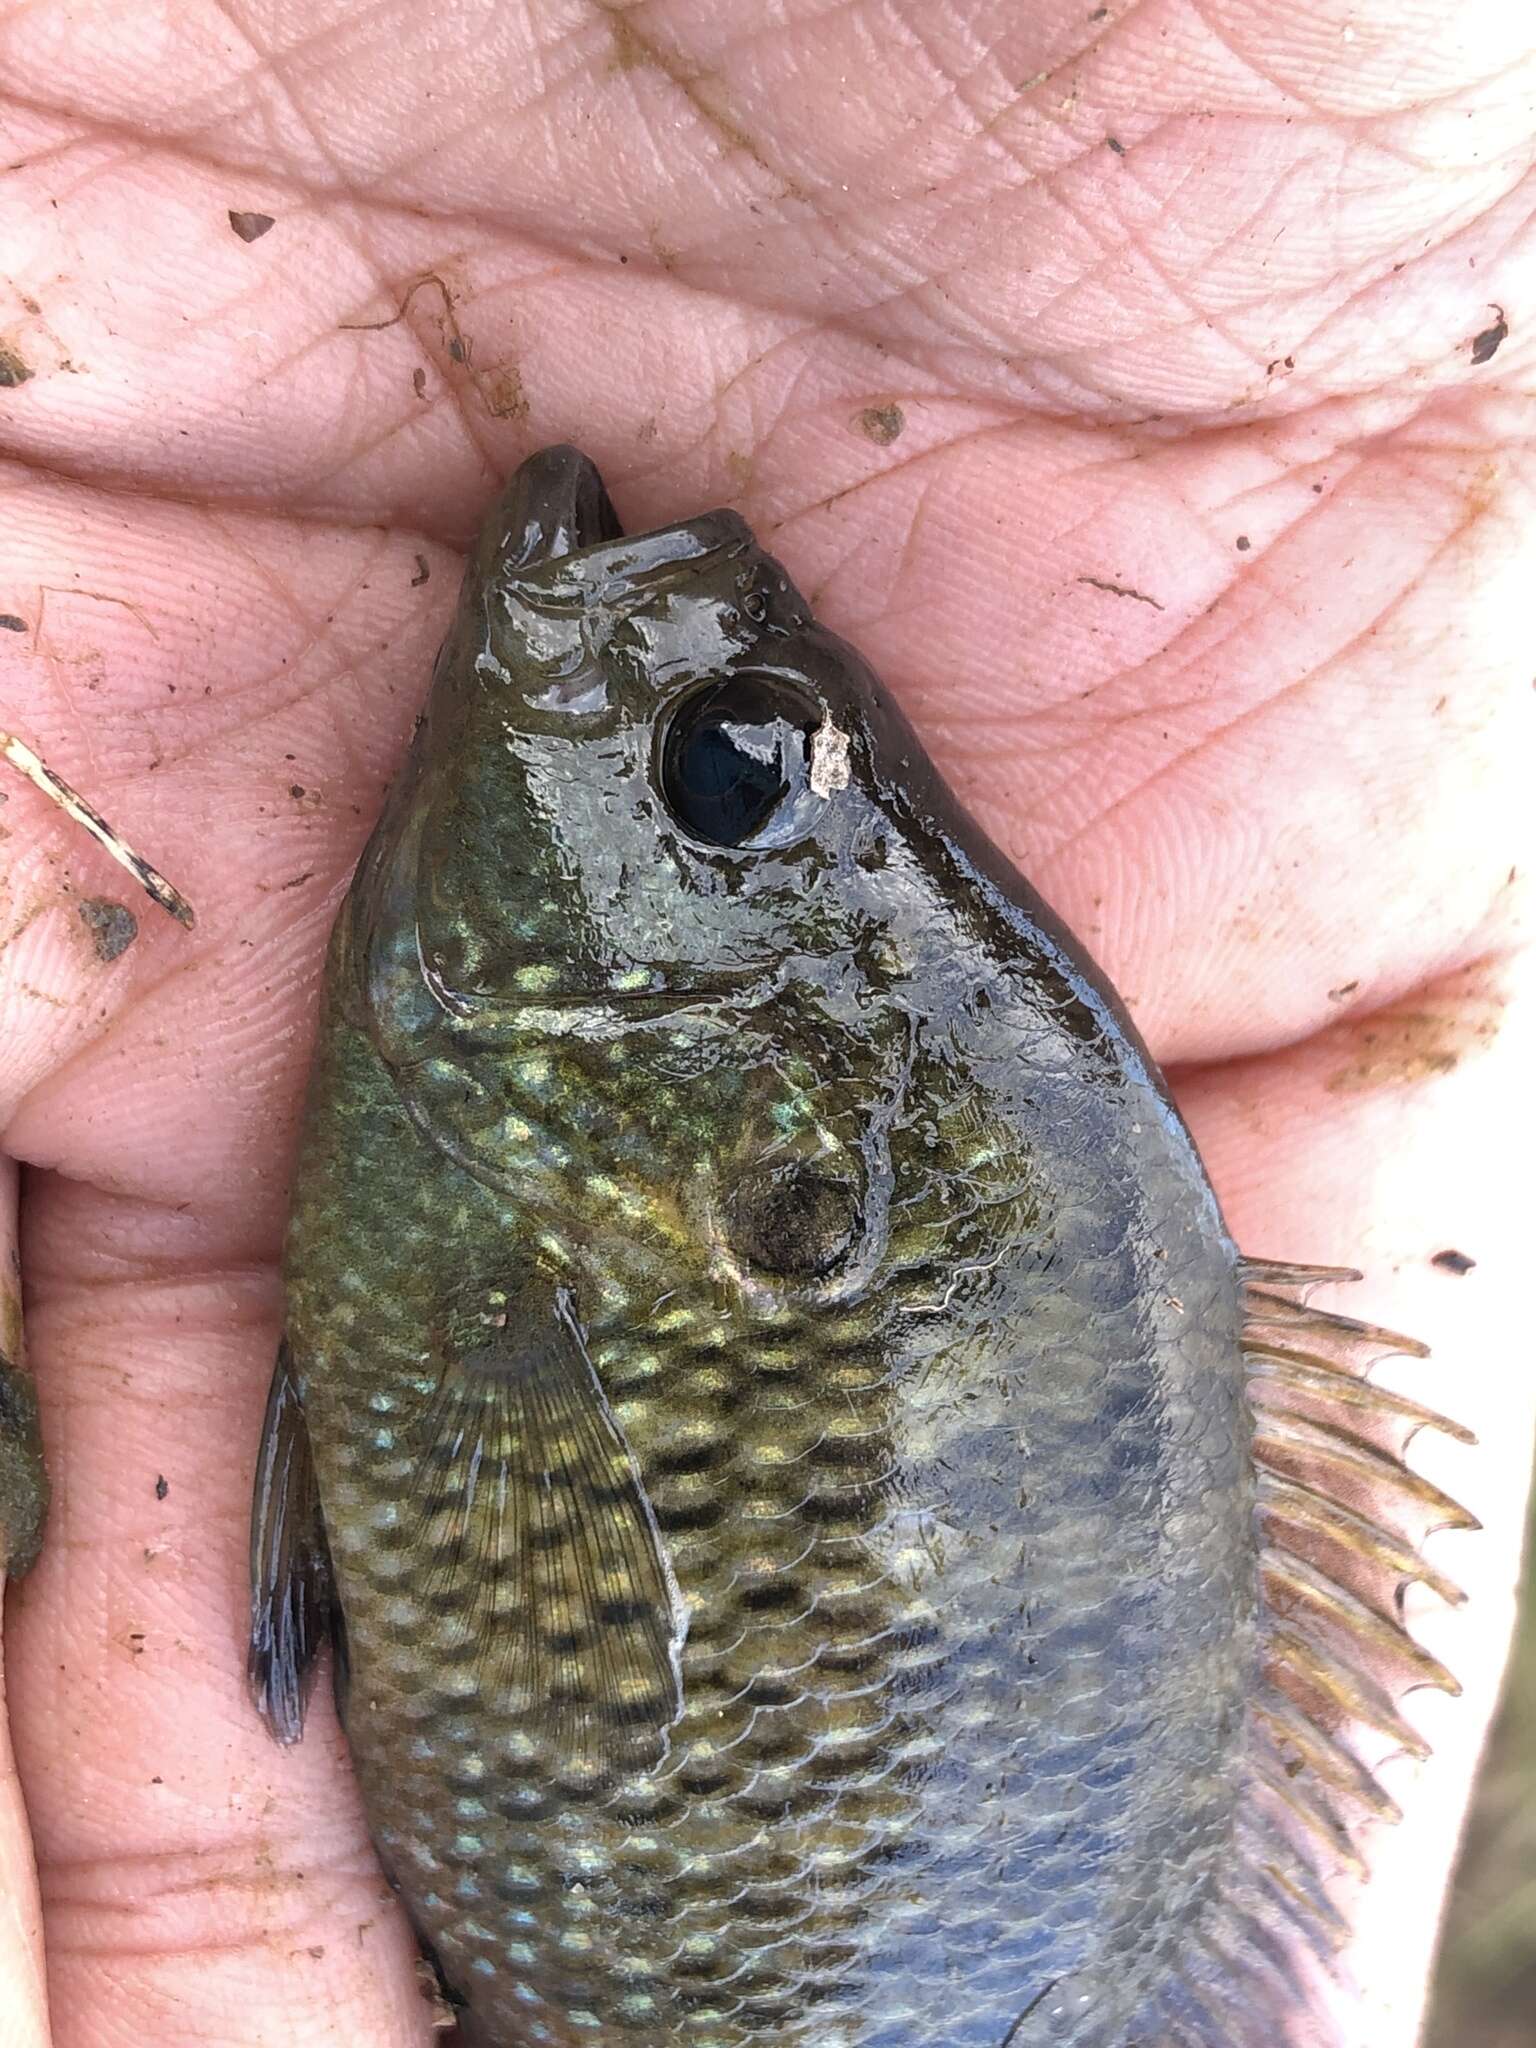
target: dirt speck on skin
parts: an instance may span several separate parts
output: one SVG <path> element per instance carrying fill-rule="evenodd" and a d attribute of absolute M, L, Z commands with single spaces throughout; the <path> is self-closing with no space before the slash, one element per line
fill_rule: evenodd
<path fill-rule="evenodd" d="M 895 441 L 904 430 L 906 423 L 903 409 L 894 403 L 865 407 L 856 414 L 853 422 L 855 429 L 876 445 L 885 446 Z"/>
<path fill-rule="evenodd" d="M 416 396 L 423 399 L 426 395 L 427 379 L 426 369 L 419 366 L 412 372 L 412 385 Z"/>
<path fill-rule="evenodd" d="M 32 369 L 11 344 L 0 342 L 0 388 L 13 388 L 29 380 L 34 374 Z"/>
<path fill-rule="evenodd" d="M 1126 153 L 1125 145 L 1113 136 L 1106 136 L 1105 141 L 1108 148 L 1117 156 L 1124 157 Z"/>
<path fill-rule="evenodd" d="M 227 214 L 231 229 L 242 242 L 253 243 L 271 230 L 275 224 L 275 217 L 261 212 L 230 209 Z"/>
<path fill-rule="evenodd" d="M 1496 316 L 1494 323 L 1480 331 L 1473 339 L 1471 347 L 1471 359 L 1474 366 L 1481 366 L 1490 360 L 1508 336 L 1509 324 L 1503 308 L 1496 305 L 1491 308 Z"/>
<path fill-rule="evenodd" d="M 155 1498 L 159 1501 L 165 1500 L 169 1492 L 169 1484 L 163 1474 L 157 1476 L 154 1487 Z"/>
<path fill-rule="evenodd" d="M 98 959 L 105 963 L 114 962 L 132 945 L 138 934 L 138 919 L 125 905 L 108 899 L 87 898 L 78 905 L 78 912 L 91 937 Z"/>
<path fill-rule="evenodd" d="M 515 366 L 509 365 L 486 377 L 482 390 L 485 406 L 492 417 L 500 419 L 522 419 L 528 416 L 529 406 L 521 374 Z"/>
<path fill-rule="evenodd" d="M 1416 1084 L 1455 1071 L 1466 1057 L 1490 1045 L 1497 1035 L 1499 1022 L 1497 1001 L 1486 998 L 1480 1000 L 1446 1001 L 1442 1007 L 1425 1006 L 1381 1014 L 1351 1032 L 1352 1055 L 1328 1076 L 1324 1085 L 1330 1093 L 1351 1094 Z"/>
<path fill-rule="evenodd" d="M 725 467 L 735 488 L 739 491 L 743 491 L 751 484 L 754 468 L 753 457 L 740 451 L 732 450 L 725 455 Z"/>
<path fill-rule="evenodd" d="M 1328 990 L 1327 999 L 1331 1002 L 1342 1002 L 1357 991 L 1360 985 L 1359 979 L 1354 979 Z"/>
<path fill-rule="evenodd" d="M 428 2006 L 430 2015 L 429 2024 L 433 2032 L 446 2031 L 457 2025 L 457 2017 L 445 1981 L 432 1961 L 423 1955 L 416 1959 L 415 1972 L 421 1994 Z"/>
<path fill-rule="evenodd" d="M 0 613 L 0 630 L 25 633 L 28 629 L 25 620 L 16 615 L 5 613 Z"/>
<path fill-rule="evenodd" d="M 426 557 L 419 552 L 414 555 L 416 567 L 416 572 L 410 580 L 410 587 L 414 588 L 422 586 L 430 579 L 430 566 Z"/>
<path fill-rule="evenodd" d="M 1475 1259 L 1458 1249 L 1446 1248 L 1434 1254 L 1430 1262 L 1436 1267 L 1457 1276 L 1463 1276 L 1474 1269 L 1477 1263 Z"/>

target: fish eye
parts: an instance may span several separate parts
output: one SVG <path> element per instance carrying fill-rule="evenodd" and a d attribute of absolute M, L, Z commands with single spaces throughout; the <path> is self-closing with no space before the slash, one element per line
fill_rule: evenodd
<path fill-rule="evenodd" d="M 799 688 L 777 677 L 743 671 L 688 698 L 673 715 L 662 741 L 660 764 L 661 791 L 674 816 L 694 838 L 725 848 L 780 844 L 804 826 L 806 813 L 824 794 L 812 769 L 813 741 L 825 724 L 824 711 Z"/>

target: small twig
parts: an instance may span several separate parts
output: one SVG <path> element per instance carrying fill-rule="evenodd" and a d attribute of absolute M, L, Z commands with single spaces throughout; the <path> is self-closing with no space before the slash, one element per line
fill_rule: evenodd
<path fill-rule="evenodd" d="M 435 272 L 419 276 L 407 288 L 396 312 L 386 319 L 366 322 L 339 322 L 341 331 L 379 331 L 390 328 L 404 320 L 417 293 L 426 287 L 435 287 L 442 295 L 444 320 L 449 334 L 448 353 L 454 362 L 468 367 L 471 359 L 471 346 L 460 327 L 455 314 L 453 297 L 445 280 Z"/>
<path fill-rule="evenodd" d="M 132 873 L 151 898 L 182 926 L 190 930 L 195 924 L 194 910 L 186 899 L 163 875 L 125 843 L 104 818 L 20 739 L 0 731 L 0 755 L 95 838 L 115 860 Z"/>
<path fill-rule="evenodd" d="M 44 629 L 46 609 L 46 599 L 48 595 L 86 598 L 127 609 L 155 642 L 159 645 L 160 636 L 142 607 L 128 599 L 108 593 L 74 586 L 39 586 L 40 595 L 36 638 L 41 641 Z"/>

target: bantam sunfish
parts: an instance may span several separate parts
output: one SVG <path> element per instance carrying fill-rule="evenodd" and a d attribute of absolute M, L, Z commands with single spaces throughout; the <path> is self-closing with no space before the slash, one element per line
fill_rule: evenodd
<path fill-rule="evenodd" d="M 334 1639 L 337 1694 L 376 1844 L 471 2042 L 483 2048 L 1235 2048 L 1307 2038 L 1313 1964 L 1335 1939 L 1328 1879 L 1385 1800 L 1365 1762 L 1371 1738 L 1418 1748 L 1397 1704 L 1409 1685 L 1453 1683 L 1401 1627 L 1396 1596 L 1410 1578 L 1454 1592 L 1417 1554 L 1426 1527 L 1470 1520 L 1402 1462 L 1428 1411 L 1367 1384 L 1368 1365 L 1409 1342 L 1309 1307 L 1307 1289 L 1338 1274 L 1240 1258 L 1190 1136 L 1133 1024 L 1085 953 L 947 793 L 897 708 L 731 511 L 627 536 L 591 463 L 555 447 L 519 469 L 479 540 L 413 744 L 335 926 L 286 1256 L 287 1323 L 270 1394 L 254 1504 L 252 1686 L 276 1736 L 297 1737 L 313 1660 Z"/>

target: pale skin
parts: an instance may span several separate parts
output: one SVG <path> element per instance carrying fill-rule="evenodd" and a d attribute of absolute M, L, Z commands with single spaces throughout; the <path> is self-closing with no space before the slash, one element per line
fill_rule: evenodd
<path fill-rule="evenodd" d="M 1531 728 L 1536 42 L 1507 0 L 845 0 L 206 5 L 0 4 L 0 569 L 0 720 L 79 786 L 194 902 L 190 935 L 8 770 L 0 847 L 0 1132 L 21 1179 L 25 1302 L 56 1497 L 43 1561 L 10 1601 L 4 1659 L 17 1778 L 0 1787 L 0 2044 L 405 2048 L 430 2038 L 409 1933 L 377 1873 L 327 1698 L 296 1751 L 278 1752 L 250 1709 L 242 1677 L 248 1478 L 281 1309 L 275 1266 L 324 935 L 424 689 L 466 539 L 497 482 L 535 445 L 573 438 L 598 460 L 631 527 L 734 502 L 906 703 L 955 787 L 1101 960 L 1174 1078 L 1240 1242 L 1264 1256 L 1362 1265 L 1367 1283 L 1322 1298 L 1427 1338 L 1435 1354 L 1388 1377 L 1477 1430 L 1477 1449 L 1423 1436 L 1414 1459 L 1483 1519 L 1433 1552 L 1472 1597 L 1460 1611 L 1411 1598 L 1413 1625 L 1466 1689 L 1409 1701 L 1435 1758 L 1385 1766 L 1406 1820 L 1370 1840 L 1375 1881 L 1352 1905 L 1354 1980 L 1317 2040 L 1411 2048 L 1458 1824 L 1507 1645 L 1533 1422 L 1523 1201 L 1509 1145 L 1534 1050 L 1521 940 Z M 129 905 L 139 937 L 108 963 L 77 911 L 88 896 Z"/>

